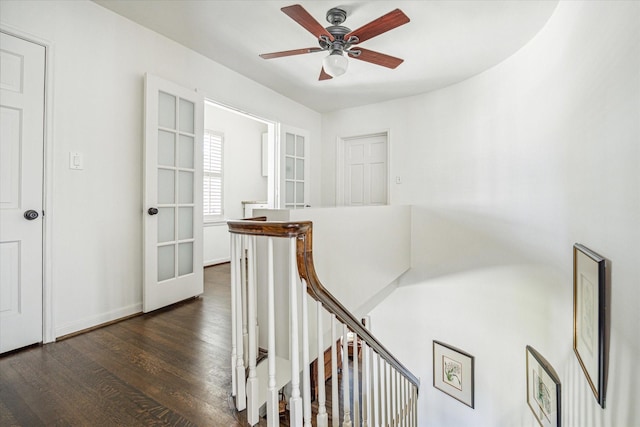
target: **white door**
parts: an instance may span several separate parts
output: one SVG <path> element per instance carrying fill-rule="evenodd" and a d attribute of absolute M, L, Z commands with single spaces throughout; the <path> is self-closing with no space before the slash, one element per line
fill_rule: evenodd
<path fill-rule="evenodd" d="M 0 353 L 43 341 L 42 336 L 43 214 L 43 168 L 45 47 L 0 32 L 0 243 Z"/>
<path fill-rule="evenodd" d="M 344 139 L 344 205 L 351 206 L 382 205 L 388 204 L 387 149 L 387 134 L 382 134 L 355 138 Z"/>
<path fill-rule="evenodd" d="M 163 79 L 147 74 L 145 78 L 145 127 L 144 250 L 144 263 L 143 311 L 148 312 L 203 293 L 203 214 L 202 195 L 203 121 L 204 99 L 195 91 L 183 88 Z"/>
<path fill-rule="evenodd" d="M 308 132 L 303 130 L 282 126 L 280 157 L 281 161 L 281 181 L 282 189 L 280 193 L 281 197 L 280 207 L 287 209 L 301 209 L 309 206 L 310 197 L 309 190 L 309 139 Z"/>

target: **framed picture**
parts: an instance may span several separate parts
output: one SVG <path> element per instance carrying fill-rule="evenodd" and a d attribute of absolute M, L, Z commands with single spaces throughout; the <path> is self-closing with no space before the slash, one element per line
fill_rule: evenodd
<path fill-rule="evenodd" d="M 542 427 L 561 427 L 561 385 L 558 375 L 548 362 L 534 349 L 530 346 L 526 346 L 526 352 L 527 386 L 527 402 L 537 420 Z"/>
<path fill-rule="evenodd" d="M 472 408 L 474 407 L 474 357 L 464 351 L 438 341 L 433 340 L 433 386 Z"/>
<path fill-rule="evenodd" d="M 606 317 L 606 290 L 605 259 L 599 255 L 580 244 L 575 244 L 573 250 L 574 260 L 573 295 L 573 348 L 590 386 L 598 403 L 604 408 L 605 366 L 606 353 L 605 349 Z"/>

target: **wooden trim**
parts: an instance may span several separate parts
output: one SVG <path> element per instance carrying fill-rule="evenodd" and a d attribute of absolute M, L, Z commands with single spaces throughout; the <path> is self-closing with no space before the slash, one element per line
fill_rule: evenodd
<path fill-rule="evenodd" d="M 289 238 L 304 235 L 311 227 L 311 221 L 295 222 L 267 222 L 259 218 L 253 218 L 249 220 L 228 221 L 229 231 L 235 234 L 239 234 Z"/>

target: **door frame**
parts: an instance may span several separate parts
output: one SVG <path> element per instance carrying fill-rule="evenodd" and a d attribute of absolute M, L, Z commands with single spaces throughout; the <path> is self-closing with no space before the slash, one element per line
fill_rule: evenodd
<path fill-rule="evenodd" d="M 53 120 L 53 90 L 54 74 L 53 70 L 54 46 L 53 42 L 4 23 L 0 23 L 0 31 L 11 36 L 42 46 L 45 50 L 44 114 L 43 123 L 43 181 L 42 185 L 43 195 L 42 236 L 43 240 L 42 257 L 43 261 L 42 294 L 43 301 L 42 326 L 42 335 L 43 343 L 50 343 L 56 340 L 53 310 L 53 297 L 54 289 L 52 277 L 53 270 L 52 265 L 53 237 L 52 229 L 53 207 L 53 174 L 54 166 L 53 161 L 54 157 Z"/>
<path fill-rule="evenodd" d="M 277 183 L 276 175 L 278 169 L 275 165 L 277 158 L 275 151 L 279 145 L 280 123 L 276 121 L 257 114 L 252 113 L 222 102 L 216 100 L 215 97 L 209 96 L 204 92 L 202 92 L 205 100 L 205 104 L 208 103 L 217 107 L 245 117 L 252 120 L 263 123 L 267 126 L 267 139 L 266 150 L 261 153 L 263 157 L 262 162 L 267 164 L 267 196 L 269 209 L 276 209 L 276 201 L 279 200 L 279 189 Z"/>
<path fill-rule="evenodd" d="M 336 206 L 345 206 L 345 193 L 344 189 L 345 181 L 344 171 L 345 165 L 345 150 L 347 142 L 354 140 L 382 135 L 386 136 L 387 150 L 386 154 L 387 184 L 387 192 L 386 205 L 390 204 L 391 182 L 390 178 L 391 176 L 390 170 L 391 158 L 390 144 L 391 140 L 391 133 L 389 129 L 385 129 L 380 131 L 346 136 L 338 136 L 336 139 L 336 193 L 335 202 Z"/>

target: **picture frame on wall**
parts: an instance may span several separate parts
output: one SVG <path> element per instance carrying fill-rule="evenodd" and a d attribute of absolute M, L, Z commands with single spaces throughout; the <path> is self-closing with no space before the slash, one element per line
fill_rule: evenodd
<path fill-rule="evenodd" d="M 606 310 L 606 259 L 581 244 L 575 243 L 573 250 L 574 267 L 573 284 L 573 348 L 579 362 L 597 402 L 604 408 L 605 402 L 606 336 L 607 327 Z"/>
<path fill-rule="evenodd" d="M 439 341 L 433 340 L 433 386 L 470 407 L 474 409 L 474 356 L 454 347 Z"/>
<path fill-rule="evenodd" d="M 561 427 L 561 384 L 558 376 L 556 372 L 543 356 L 530 346 L 526 346 L 527 398 L 527 403 L 541 427 Z"/>

